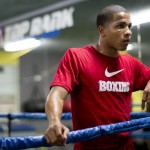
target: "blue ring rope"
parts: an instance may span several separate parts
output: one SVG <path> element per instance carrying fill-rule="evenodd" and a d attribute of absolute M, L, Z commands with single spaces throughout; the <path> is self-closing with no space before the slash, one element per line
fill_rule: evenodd
<path fill-rule="evenodd" d="M 40 119 L 44 120 L 47 119 L 46 114 L 44 113 L 24 113 L 12 114 L 6 114 L 0 113 L 0 118 L 8 118 L 8 115 L 9 115 L 10 119 Z M 137 119 L 141 118 L 148 117 L 150 116 L 150 113 L 146 112 L 137 112 L 139 113 L 135 112 L 131 112 L 130 115 L 131 119 Z M 62 113 L 62 120 L 65 120 L 72 119 L 72 114 L 70 113 Z"/>
<path fill-rule="evenodd" d="M 9 115 L 9 118 L 12 119 L 38 119 L 39 121 L 39 119 L 43 120 L 47 119 L 46 114 L 44 113 L 22 113 L 12 114 L 6 114 L 0 113 L 0 118 L 8 118 L 8 115 Z M 62 113 L 62 120 L 65 120 L 72 119 L 72 114 L 70 113 Z"/>
<path fill-rule="evenodd" d="M 132 119 L 136 119 L 148 117 L 150 116 L 150 113 L 148 112 L 131 112 L 130 115 L 131 120 Z"/>
<path fill-rule="evenodd" d="M 129 121 L 113 124 L 98 126 L 81 130 L 75 131 L 70 132 L 67 139 L 67 144 L 77 142 L 79 142 L 95 138 L 99 136 L 111 134 L 122 133 L 120 132 L 134 131 L 143 128 L 150 127 L 150 117 L 146 117 L 146 118 L 137 119 Z M 0 138 L 0 148 L 6 150 L 16 150 L 30 148 L 42 147 L 46 147 L 50 146 L 50 145 L 46 143 L 46 140 L 44 136 L 38 136 L 34 137 L 30 136 L 28 137 L 23 137 L 5 138 Z"/>
<path fill-rule="evenodd" d="M 140 107 L 142 105 L 140 104 L 134 104 L 134 103 L 130 106 L 135 107 Z"/>
<path fill-rule="evenodd" d="M 150 139 L 150 132 L 142 132 L 144 133 L 139 132 L 137 133 L 133 133 L 129 135 L 134 138 L 139 138 Z"/>

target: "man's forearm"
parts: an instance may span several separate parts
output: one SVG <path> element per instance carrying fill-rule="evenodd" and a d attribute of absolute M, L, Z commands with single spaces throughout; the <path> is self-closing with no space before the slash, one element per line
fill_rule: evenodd
<path fill-rule="evenodd" d="M 69 132 L 69 129 L 61 123 L 61 117 L 63 108 L 63 104 L 65 99 L 68 94 L 68 91 L 62 87 L 58 86 L 54 86 L 53 88 L 52 86 L 50 93 L 48 95 L 45 105 L 45 112 L 46 112 L 49 124 L 47 129 L 44 134 L 46 139 L 47 143 L 51 144 L 64 146 L 66 142 L 67 136 Z"/>
<path fill-rule="evenodd" d="M 53 87 L 55 88 L 52 88 L 49 94 L 48 94 L 45 106 L 45 112 L 46 112 L 49 123 L 52 123 L 50 122 L 61 120 L 61 118 L 63 107 L 64 100 L 67 94 L 66 89 L 64 92 L 64 89 L 57 87 Z"/>
<path fill-rule="evenodd" d="M 61 118 L 62 111 L 63 107 L 63 100 L 60 100 L 60 99 L 53 96 L 54 95 L 49 94 L 47 98 L 46 105 L 45 104 L 45 109 L 49 123 L 55 121 L 60 120 Z"/>

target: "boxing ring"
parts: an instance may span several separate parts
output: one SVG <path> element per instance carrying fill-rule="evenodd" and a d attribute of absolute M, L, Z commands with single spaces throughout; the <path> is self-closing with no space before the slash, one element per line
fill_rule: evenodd
<path fill-rule="evenodd" d="M 132 120 L 130 121 L 122 122 L 113 124 L 105 125 L 98 126 L 81 130 L 73 131 L 69 132 L 69 133 L 66 144 L 72 143 L 79 142 L 92 139 L 101 136 L 105 135 L 109 135 L 129 131 L 129 132 L 134 131 L 148 127 L 150 127 L 150 113 L 143 112 L 137 113 L 131 112 L 130 116 Z M 40 135 L 42 136 L 31 136 L 11 137 L 0 137 L 0 149 L 7 150 L 15 150 L 31 148 L 44 147 L 49 147 L 52 145 L 47 144 L 44 135 Z M 0 118 L 7 118 L 8 120 L 8 126 L 10 127 L 11 125 L 11 121 L 15 119 L 40 119 L 45 120 L 47 116 L 43 113 L 20 113 L 18 114 L 0 114 Z M 150 136 L 148 133 L 142 134 L 134 133 L 136 134 L 130 134 L 130 136 L 135 137 L 149 138 Z M 62 117 L 63 120 L 67 120 L 72 118 L 72 114 L 70 113 L 64 113 L 63 112 Z M 10 133 L 10 128 L 9 130 Z"/>

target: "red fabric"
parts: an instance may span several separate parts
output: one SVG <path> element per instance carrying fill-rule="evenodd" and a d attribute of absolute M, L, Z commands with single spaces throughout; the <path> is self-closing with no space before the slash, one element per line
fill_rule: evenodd
<path fill-rule="evenodd" d="M 63 87 L 68 90 L 71 95 L 72 110 L 73 118 L 73 129 L 75 130 L 82 129 L 95 126 L 125 121 L 130 120 L 130 115 L 131 95 L 132 91 L 137 90 L 144 89 L 148 80 L 150 80 L 150 69 L 142 64 L 131 56 L 127 54 L 128 55 L 120 55 L 116 58 L 109 57 L 99 53 L 92 46 L 88 46 L 83 48 L 72 48 L 68 50 L 62 59 L 55 76 L 51 86 L 59 85 Z M 79 147 L 86 147 L 86 149 L 90 148 L 101 147 L 101 148 L 107 146 L 109 143 L 109 147 L 113 147 L 119 144 L 118 141 L 128 136 L 128 132 L 115 135 L 108 136 L 104 136 L 89 141 L 75 144 Z M 115 72 L 117 71 L 121 71 L 110 77 L 106 77 L 106 72 L 109 73 Z"/>
<path fill-rule="evenodd" d="M 71 100 L 65 100 L 64 103 L 63 108 L 63 112 L 71 112 Z"/>
<path fill-rule="evenodd" d="M 113 145 L 114 146 L 110 145 L 109 144 L 107 141 L 104 143 L 108 143 L 104 145 L 106 146 L 101 147 L 103 146 L 94 146 L 94 145 L 89 147 L 89 145 L 85 146 L 82 147 L 82 144 L 77 143 L 76 145 L 75 143 L 74 150 L 135 150 L 132 140 L 130 138 L 126 137 L 127 138 L 121 139 L 119 140 L 117 137 L 118 141 L 118 143 Z"/>

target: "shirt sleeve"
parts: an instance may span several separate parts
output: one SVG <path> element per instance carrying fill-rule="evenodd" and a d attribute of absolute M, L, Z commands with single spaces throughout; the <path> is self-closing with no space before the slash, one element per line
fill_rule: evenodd
<path fill-rule="evenodd" d="M 134 58 L 135 68 L 135 76 L 134 87 L 134 91 L 140 90 L 144 90 L 145 87 L 147 83 L 150 79 L 150 68 L 147 66 L 143 64 L 139 61 Z"/>
<path fill-rule="evenodd" d="M 67 50 L 67 51 L 62 58 L 55 75 L 53 80 L 50 86 L 50 88 L 53 86 L 59 86 L 63 87 L 70 93 L 72 91 L 78 86 L 79 82 L 78 76 L 79 76 L 78 60 L 77 55 L 72 49 L 71 49 Z"/>

